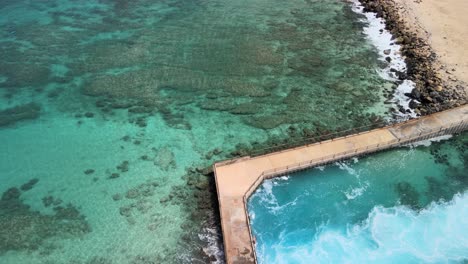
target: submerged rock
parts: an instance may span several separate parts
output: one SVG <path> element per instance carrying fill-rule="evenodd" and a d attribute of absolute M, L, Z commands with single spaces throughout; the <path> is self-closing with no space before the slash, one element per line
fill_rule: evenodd
<path fill-rule="evenodd" d="M 154 160 L 154 165 L 155 165 L 159 168 L 166 171 L 172 168 L 172 169 L 176 168 L 176 165 L 175 156 L 168 146 L 163 148 L 157 151 L 156 156 Z"/>
<path fill-rule="evenodd" d="M 94 173 L 96 171 L 93 169 L 88 169 L 84 171 L 84 174 L 89 175 Z"/>
<path fill-rule="evenodd" d="M 396 186 L 396 190 L 399 195 L 401 204 L 404 205 L 408 206 L 414 209 L 418 209 L 420 208 L 419 201 L 419 194 L 415 187 L 413 187 L 410 183 L 406 182 L 398 182 Z"/>
<path fill-rule="evenodd" d="M 113 262 L 109 259 L 102 257 L 100 257 L 96 256 L 92 258 L 87 261 L 86 264 L 112 264 Z"/>
<path fill-rule="evenodd" d="M 120 194 L 114 194 L 113 196 L 112 194 L 112 199 L 115 201 L 121 200 L 122 199 L 122 195 Z"/>
<path fill-rule="evenodd" d="M 119 211 L 122 216 L 129 217 L 131 216 L 131 207 L 129 206 L 123 206 L 119 208 Z"/>
<path fill-rule="evenodd" d="M 118 173 L 113 173 L 108 177 L 111 179 L 115 179 L 120 177 L 120 174 Z"/>
<path fill-rule="evenodd" d="M 0 111 L 0 126 L 6 126 L 14 124 L 21 121 L 35 119 L 39 117 L 41 108 L 38 104 L 32 103 L 27 103 L 29 104 L 20 105 Z"/>
<path fill-rule="evenodd" d="M 119 171 L 123 172 L 127 172 L 129 169 L 128 167 L 129 163 L 128 161 L 124 161 L 116 167 Z"/>
<path fill-rule="evenodd" d="M 4 192 L 0 201 L 0 254 L 10 251 L 25 251 L 38 250 L 45 241 L 55 237 L 68 237 L 73 236 L 80 237 L 90 232 L 91 229 L 84 216 L 80 214 L 77 208 L 70 204 L 65 207 L 58 207 L 54 208 L 54 214 L 50 215 L 44 215 L 37 211 L 34 211 L 20 199 L 21 193 L 18 188 L 13 187 Z M 52 197 L 48 200 L 53 201 Z"/>
<path fill-rule="evenodd" d="M 2 194 L 2 196 L 1 201 L 5 201 L 6 202 L 19 199 L 21 193 L 19 189 L 15 187 L 11 187 L 13 188 L 10 188 Z"/>
<path fill-rule="evenodd" d="M 26 191 L 32 189 L 37 182 L 39 182 L 39 179 L 35 178 L 33 179 L 32 179 L 26 183 L 21 186 L 20 188 L 22 191 Z"/>
<path fill-rule="evenodd" d="M 288 122 L 288 118 L 286 116 L 276 115 L 274 116 L 258 116 L 250 118 L 245 118 L 244 122 L 248 125 L 258 128 L 266 130 L 275 128 L 279 126 Z"/>
<path fill-rule="evenodd" d="M 136 188 L 128 190 L 125 196 L 128 199 L 135 199 L 139 197 L 140 195 L 140 193 L 138 189 Z"/>
<path fill-rule="evenodd" d="M 53 204 L 54 199 L 53 196 L 49 196 L 51 195 L 44 197 L 42 198 L 42 202 L 45 207 L 48 207 Z"/>

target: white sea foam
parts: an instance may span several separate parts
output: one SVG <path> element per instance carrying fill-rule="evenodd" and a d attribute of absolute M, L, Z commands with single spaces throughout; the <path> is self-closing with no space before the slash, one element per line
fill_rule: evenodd
<path fill-rule="evenodd" d="M 360 186 L 355 188 L 351 188 L 350 190 L 344 192 L 345 195 L 348 200 L 352 200 L 362 195 L 368 187 L 369 185 L 370 184 L 366 183 L 361 185 Z"/>
<path fill-rule="evenodd" d="M 289 180 L 290 176 L 288 175 L 284 176 L 278 177 L 273 180 L 273 184 L 275 185 L 279 185 L 282 182 Z"/>
<path fill-rule="evenodd" d="M 355 176 L 359 179 L 359 173 L 353 168 L 347 165 L 346 162 L 336 162 L 336 164 L 340 169 L 344 170 L 349 174 Z"/>
<path fill-rule="evenodd" d="M 427 147 L 431 145 L 433 141 L 434 142 L 439 142 L 445 140 L 447 140 L 453 137 L 452 135 L 441 135 L 443 136 L 436 137 L 426 140 L 416 142 L 412 143 L 411 143 L 405 146 L 415 147 L 420 146 L 425 146 Z"/>
<path fill-rule="evenodd" d="M 208 246 L 203 248 L 202 250 L 204 251 L 206 255 L 215 257 L 216 259 L 217 260 L 210 262 L 213 264 L 220 264 L 224 263 L 224 252 L 222 243 L 221 230 L 219 230 L 215 228 L 203 228 L 202 232 L 198 234 L 200 240 L 205 242 Z"/>
<path fill-rule="evenodd" d="M 367 23 L 363 30 L 367 37 L 379 52 L 379 60 L 384 61 L 386 57 L 390 57 L 391 61 L 386 68 L 378 70 L 379 75 L 384 79 L 392 81 L 398 81 L 397 77 L 390 69 L 394 69 L 400 72 L 406 72 L 407 66 L 400 52 L 401 46 L 393 42 L 391 33 L 385 29 L 385 21 L 381 18 L 377 18 L 375 13 L 367 12 L 363 12 L 363 7 L 358 0 L 349 0 L 352 4 L 352 10 L 357 13 L 364 15 L 367 18 L 362 21 Z M 394 93 L 394 97 L 392 100 L 394 104 L 401 106 L 406 110 L 411 112 L 407 114 L 403 114 L 399 112 L 397 114 L 405 118 L 412 117 L 416 117 L 416 115 L 409 106 L 410 98 L 409 98 L 403 94 L 408 93 L 415 87 L 415 83 L 409 80 L 405 80 L 400 83 Z M 391 52 L 387 55 L 383 54 L 387 49 Z"/>
<path fill-rule="evenodd" d="M 283 180 L 284 181 L 289 179 L 290 178 L 289 174 L 288 176 L 283 176 L 278 178 L 277 180 Z"/>
<path fill-rule="evenodd" d="M 326 166 L 319 166 L 315 167 L 315 168 L 321 171 L 324 171 L 325 167 Z"/>
<path fill-rule="evenodd" d="M 294 200 L 289 202 L 285 204 L 280 204 L 277 200 L 273 192 L 274 186 L 281 184 L 288 184 L 283 182 L 288 180 L 290 176 L 285 176 L 277 178 L 263 181 L 262 187 L 257 190 L 251 197 L 251 199 L 259 199 L 260 203 L 272 213 L 275 214 L 279 214 L 283 209 L 296 205 L 298 200 L 301 199 L 302 195 L 298 196 Z M 252 221 L 255 219 L 255 214 L 252 212 L 250 212 L 249 215 Z"/>
<path fill-rule="evenodd" d="M 376 207 L 369 213 L 368 217 L 363 223 L 350 226 L 345 233 L 328 227 L 322 229 L 318 235 L 300 243 L 302 241 L 289 241 L 285 238 L 277 244 L 267 246 L 265 251 L 258 255 L 259 263 L 457 263 L 468 259 L 468 197 L 468 191 L 463 194 L 455 195 L 453 201 L 446 203 L 434 203 L 418 213 L 404 206 L 398 206 L 390 208 Z"/>

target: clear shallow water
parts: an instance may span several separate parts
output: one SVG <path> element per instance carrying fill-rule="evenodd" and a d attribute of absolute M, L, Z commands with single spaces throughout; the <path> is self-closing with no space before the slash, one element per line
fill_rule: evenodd
<path fill-rule="evenodd" d="M 249 212 L 256 242 L 256 252 L 260 263 L 448 263 L 464 263 L 468 258 L 468 235 L 466 230 L 468 215 L 468 144 L 468 133 L 427 146 L 406 147 L 301 172 L 291 176 L 266 181 L 249 200 Z"/>
<path fill-rule="evenodd" d="M 0 194 L 0 263 L 173 263 L 221 260 L 212 178 L 203 175 L 203 168 L 216 161 L 244 154 L 249 147 L 258 148 L 290 138 L 298 138 L 337 129 L 364 125 L 376 120 L 376 116 L 386 118 L 390 105 L 384 102 L 396 84 L 379 76 L 378 69 L 385 68 L 375 49 L 363 33 L 362 16 L 352 12 L 350 5 L 341 1 L 144 1 L 52 1 L 0 1 Z"/>

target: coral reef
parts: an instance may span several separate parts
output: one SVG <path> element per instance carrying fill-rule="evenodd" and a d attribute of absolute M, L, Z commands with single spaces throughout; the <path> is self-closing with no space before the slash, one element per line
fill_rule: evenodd
<path fill-rule="evenodd" d="M 38 104 L 34 103 L 29 103 L 22 105 L 18 105 L 14 107 L 5 109 L 0 111 L 0 127 L 5 126 L 11 125 L 21 121 L 28 120 L 36 119 L 39 117 L 41 108 Z"/>
<path fill-rule="evenodd" d="M 171 167 L 173 170 L 176 166 L 176 161 L 175 157 L 173 153 L 170 149 L 169 147 L 165 147 L 158 150 L 156 150 L 156 155 L 154 159 L 154 165 L 162 169 L 168 171 Z"/>
<path fill-rule="evenodd" d="M 91 228 L 87 222 L 85 216 L 81 215 L 77 208 L 70 204 L 66 206 L 57 206 L 53 208 L 54 215 L 43 214 L 30 208 L 30 206 L 24 203 L 21 198 L 21 192 L 17 187 L 13 187 L 3 192 L 0 202 L 0 254 L 10 251 L 30 251 L 37 250 L 51 238 L 56 237 L 68 238 L 73 237 L 81 237 L 92 231 Z M 24 185 L 26 190 L 32 189 L 35 181 L 30 181 Z"/>

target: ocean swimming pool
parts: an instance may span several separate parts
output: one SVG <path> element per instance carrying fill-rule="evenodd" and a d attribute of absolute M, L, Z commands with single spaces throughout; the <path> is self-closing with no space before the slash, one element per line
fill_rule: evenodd
<path fill-rule="evenodd" d="M 466 221 L 468 214 L 467 199 L 468 177 L 467 160 L 467 132 L 452 138 L 430 143 L 416 144 L 301 172 L 292 175 L 266 181 L 251 197 L 248 205 L 253 235 L 256 239 L 256 252 L 259 263 L 422 263 L 463 263 L 468 257 L 468 243 L 465 232 Z"/>

